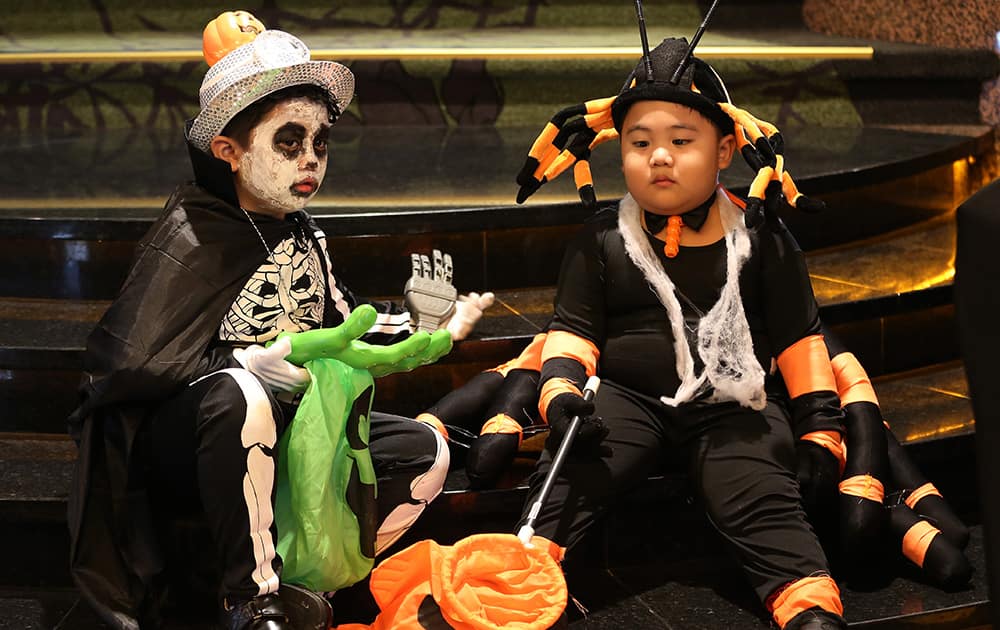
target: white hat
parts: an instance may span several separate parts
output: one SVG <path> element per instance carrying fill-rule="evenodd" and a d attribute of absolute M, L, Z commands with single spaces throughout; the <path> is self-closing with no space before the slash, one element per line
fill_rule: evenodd
<path fill-rule="evenodd" d="M 311 61 L 309 50 L 301 40 L 285 32 L 266 29 L 250 42 L 236 48 L 223 57 L 207 71 L 199 92 L 201 110 L 188 132 L 188 140 L 201 151 L 209 153 L 211 141 L 236 114 L 263 97 L 290 86 L 307 84 L 317 86 L 327 91 L 340 113 L 344 112 L 352 100 L 354 92 L 354 76 L 346 66 L 330 61 Z"/>

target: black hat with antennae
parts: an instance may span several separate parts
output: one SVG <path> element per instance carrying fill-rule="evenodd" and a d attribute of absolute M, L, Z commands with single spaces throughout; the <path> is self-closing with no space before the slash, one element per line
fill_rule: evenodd
<path fill-rule="evenodd" d="M 621 125 L 629 108 L 636 102 L 646 100 L 659 100 L 678 103 L 695 109 L 716 125 L 724 135 L 734 133 L 733 119 L 719 108 L 718 102 L 730 102 L 728 93 L 721 79 L 709 64 L 691 54 L 701 38 L 719 1 L 715 0 L 708 10 L 690 44 L 684 38 L 668 38 L 649 51 L 641 0 L 635 0 L 643 52 L 643 58 L 626 79 L 618 98 L 612 107 L 612 112 L 615 128 L 621 131 Z"/>

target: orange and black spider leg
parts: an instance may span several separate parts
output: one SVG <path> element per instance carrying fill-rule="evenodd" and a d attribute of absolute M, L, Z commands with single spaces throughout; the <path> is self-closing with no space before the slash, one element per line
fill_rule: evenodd
<path fill-rule="evenodd" d="M 765 159 L 753 144 L 748 140 L 746 132 L 741 126 L 737 125 L 736 130 L 736 138 L 739 151 L 745 162 L 749 165 L 752 170 L 756 172 L 768 164 Z"/>
<path fill-rule="evenodd" d="M 610 119 L 610 106 L 617 97 L 607 97 L 588 101 L 584 103 L 565 108 L 552 117 L 530 148 L 526 161 L 516 179 L 520 187 L 517 197 L 517 203 L 522 203 L 547 181 L 543 175 L 553 161 L 562 151 L 570 137 L 588 127 L 593 128 L 595 133 L 600 130 L 595 124 L 601 127 L 611 126 Z M 582 117 L 567 124 L 570 118 Z"/>
<path fill-rule="evenodd" d="M 547 181 L 553 180 L 560 175 L 577 161 L 581 156 L 585 156 L 589 157 L 590 152 L 589 148 L 592 142 L 597 136 L 597 132 L 589 128 L 585 128 L 577 133 L 569 144 L 548 166 L 542 175 L 543 179 Z"/>
<path fill-rule="evenodd" d="M 590 209 L 596 209 L 597 205 L 596 193 L 594 188 L 592 175 L 589 163 L 589 159 L 579 159 L 574 166 L 574 180 L 577 187 L 579 196 L 585 208 Z"/>
<path fill-rule="evenodd" d="M 781 183 L 784 194 L 790 205 L 802 211 L 809 213 L 815 213 L 823 211 L 826 207 L 825 203 L 820 200 L 815 200 L 808 197 L 799 192 L 790 174 L 786 170 L 781 177 Z"/>
<path fill-rule="evenodd" d="M 921 516 L 934 522 L 939 530 L 959 549 L 963 549 L 967 546 L 970 536 L 968 527 L 957 517 L 935 486 L 926 478 L 900 444 L 887 425 L 885 428 L 890 466 L 894 486 L 902 491 L 902 496 L 905 503 Z"/>
<path fill-rule="evenodd" d="M 767 193 L 767 187 L 772 182 L 775 171 L 771 166 L 765 166 L 758 171 L 756 176 L 751 184 L 747 200 L 745 211 L 747 228 L 756 229 L 764 223 L 765 215 L 763 201 Z"/>
<path fill-rule="evenodd" d="M 776 160 L 775 151 L 768 139 L 767 134 L 762 130 L 758 120 L 744 110 L 735 107 L 727 103 L 720 103 L 720 107 L 729 115 L 738 126 L 742 127 L 751 142 L 759 153 L 765 164 L 774 167 Z M 776 133 L 777 129 L 771 125 L 764 123 L 766 129 L 772 130 Z"/>
<path fill-rule="evenodd" d="M 541 145 L 538 149 L 533 145 L 525 164 L 517 178 L 520 188 L 517 195 L 517 203 L 522 203 L 551 178 L 545 175 L 551 168 L 554 161 L 558 160 L 570 138 L 581 132 L 590 132 L 585 119 L 581 117 L 571 121 L 561 128 L 552 136 L 550 128 L 551 122 L 545 128 L 542 135 L 536 141 L 537 145 L 541 140 Z"/>
<path fill-rule="evenodd" d="M 538 388 L 541 360 L 541 352 L 546 337 L 545 333 L 536 335 L 531 344 L 516 358 L 492 370 L 503 377 L 503 383 L 495 394 L 486 410 L 487 421 L 483 424 L 478 438 L 472 442 L 466 461 L 466 472 L 473 488 L 492 487 L 515 458 L 522 439 L 524 426 L 532 424 L 537 420 Z"/>
<path fill-rule="evenodd" d="M 538 389 L 540 366 L 528 366 L 510 370 L 487 412 L 487 421 L 483 426 L 477 439 L 473 441 L 466 459 L 466 471 L 472 488 L 493 487 L 514 460 L 523 437 L 523 427 L 533 424 L 537 416 Z"/>
<path fill-rule="evenodd" d="M 574 167 L 574 178 L 580 198 L 585 208 L 596 209 L 597 203 L 589 161 L 591 151 L 600 144 L 619 137 L 617 131 L 613 128 L 601 130 L 591 142 L 587 152 L 579 157 Z"/>
<path fill-rule="evenodd" d="M 940 586 L 947 589 L 957 589 L 966 586 L 970 581 L 973 570 L 968 560 L 956 546 L 944 536 L 940 530 L 903 502 L 890 506 L 889 524 L 896 542 L 900 545 L 905 557 L 922 569 L 924 573 Z"/>
<path fill-rule="evenodd" d="M 840 524 L 841 549 L 854 566 L 867 564 L 883 543 L 888 514 L 884 508 L 885 486 L 889 477 L 888 448 L 879 403 L 870 379 L 858 360 L 852 353 L 840 350 L 838 341 L 826 335 L 841 405 L 844 413 L 846 460 L 842 479 L 839 484 Z"/>
<path fill-rule="evenodd" d="M 770 181 L 766 185 L 764 196 L 764 210 L 765 220 L 772 226 L 776 225 L 778 214 L 783 198 L 780 178 L 784 167 L 784 157 L 780 154 L 776 154 L 776 165 Z"/>

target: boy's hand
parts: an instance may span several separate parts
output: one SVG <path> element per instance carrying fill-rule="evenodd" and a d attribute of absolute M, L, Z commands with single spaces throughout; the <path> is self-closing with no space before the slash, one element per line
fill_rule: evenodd
<path fill-rule="evenodd" d="M 412 275 L 404 287 L 404 300 L 409 311 L 416 330 L 431 333 L 441 327 L 442 323 L 452 316 L 455 310 L 457 291 L 452 284 L 453 268 L 451 256 L 435 249 L 432 253 L 433 261 L 425 255 L 411 254 Z"/>
<path fill-rule="evenodd" d="M 484 311 L 494 303 L 495 297 L 493 293 L 487 292 L 480 294 L 474 292 L 459 297 L 455 305 L 455 312 L 447 321 L 445 327 L 454 340 L 461 340 L 467 337 L 482 316 Z"/>
<path fill-rule="evenodd" d="M 574 416 L 579 416 L 581 421 L 570 451 L 578 454 L 591 453 L 606 454 L 610 449 L 600 445 L 609 432 L 602 419 L 593 415 L 595 411 L 594 403 L 575 393 L 568 392 L 557 395 L 549 404 L 546 414 L 550 430 L 545 446 L 550 452 L 555 453 L 564 439 Z"/>
<path fill-rule="evenodd" d="M 255 344 L 247 347 L 234 350 L 233 357 L 246 369 L 259 378 L 273 390 L 279 392 L 295 392 L 304 390 L 311 380 L 308 371 L 291 363 L 286 359 L 292 351 L 292 346 L 288 337 L 284 337 L 266 347 Z"/>

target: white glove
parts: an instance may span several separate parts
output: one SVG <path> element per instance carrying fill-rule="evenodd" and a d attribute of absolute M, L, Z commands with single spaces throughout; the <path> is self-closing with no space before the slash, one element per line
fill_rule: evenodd
<path fill-rule="evenodd" d="M 311 380 L 308 371 L 285 360 L 291 352 L 291 342 L 286 336 L 266 348 L 259 345 L 252 345 L 234 350 L 233 357 L 246 369 L 258 377 L 273 390 L 279 392 L 296 392 L 305 390 Z"/>
<path fill-rule="evenodd" d="M 480 294 L 474 292 L 467 295 L 459 296 L 455 303 L 455 312 L 446 323 L 445 327 L 451 335 L 453 340 L 461 340 L 467 337 L 482 316 L 484 311 L 494 303 L 495 297 L 491 291 Z"/>

